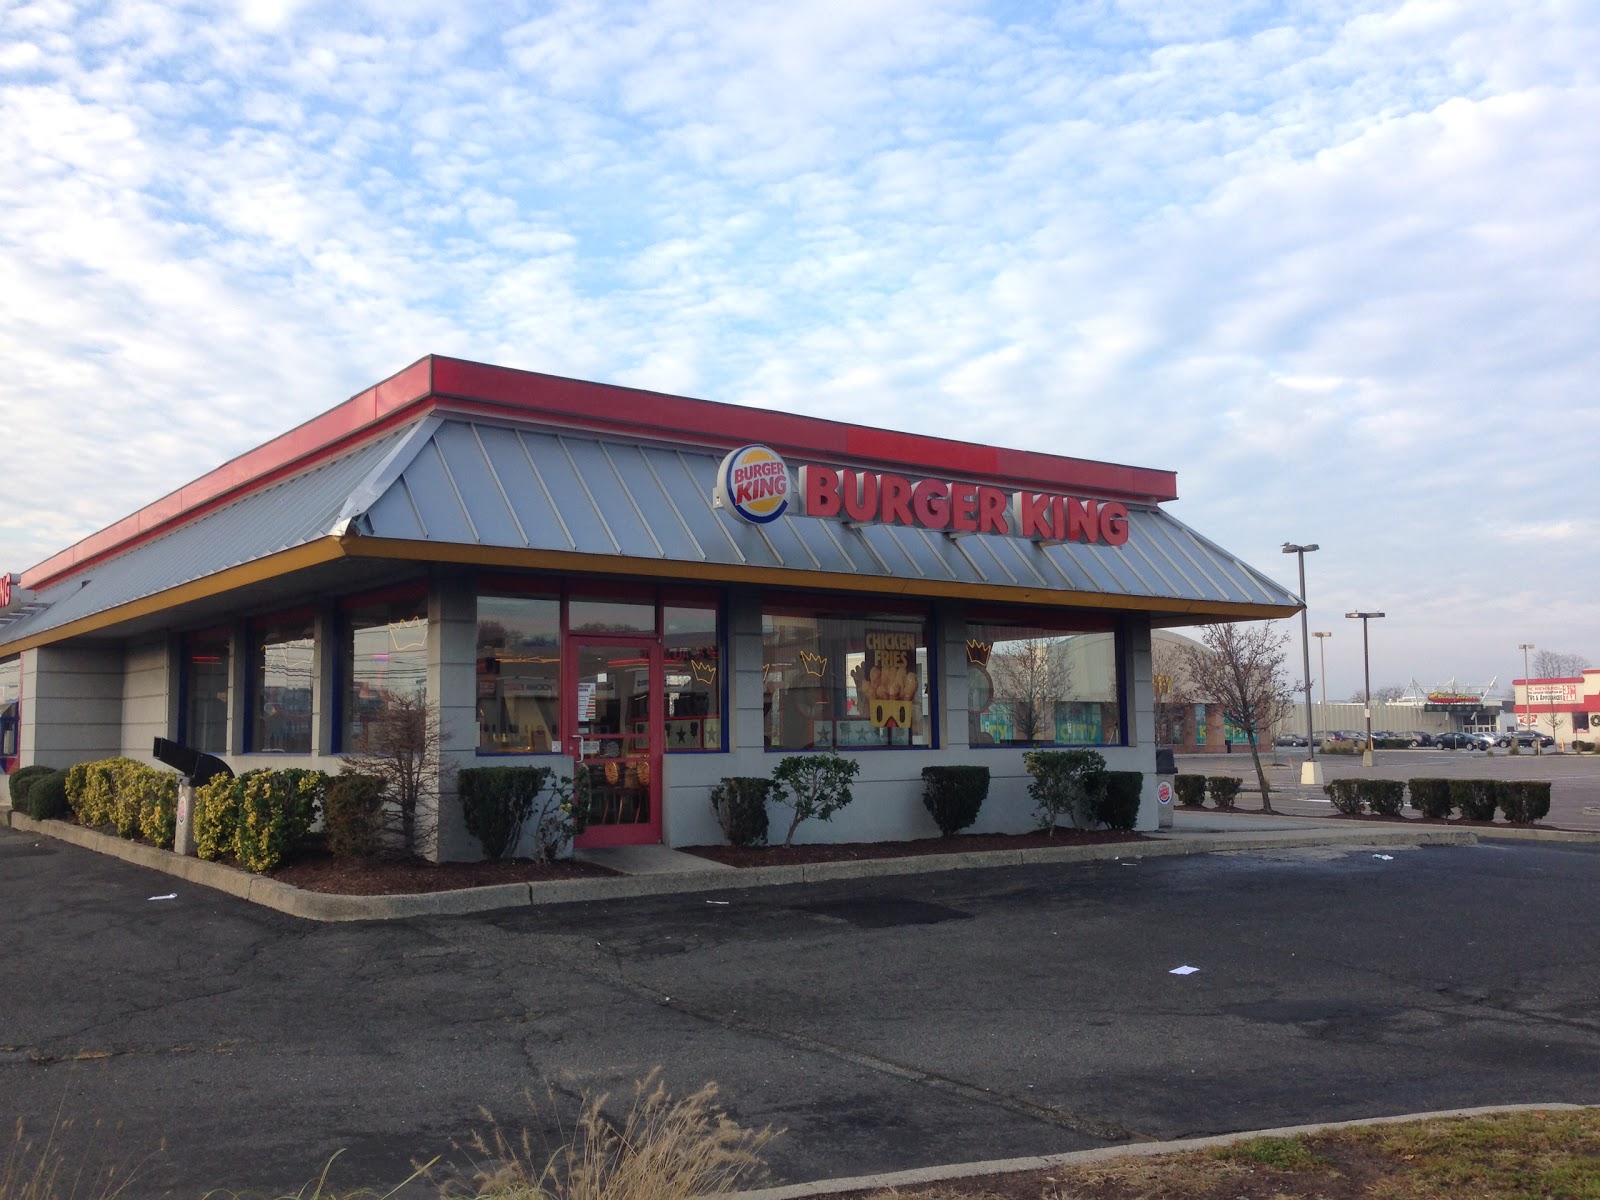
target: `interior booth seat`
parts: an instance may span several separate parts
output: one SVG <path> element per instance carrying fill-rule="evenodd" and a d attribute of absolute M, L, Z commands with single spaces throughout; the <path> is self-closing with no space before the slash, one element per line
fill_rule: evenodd
<path fill-rule="evenodd" d="M 523 763 L 589 772 L 598 816 L 579 844 L 719 842 L 707 792 L 724 776 L 768 776 L 783 755 L 840 752 L 861 763 L 853 804 L 829 822 L 802 825 L 802 838 L 852 841 L 925 837 L 937 832 L 921 801 L 923 767 L 960 762 L 988 766 L 993 783 L 977 831 L 1020 831 L 1032 825 L 1023 755 L 1032 748 L 1094 747 L 1112 768 L 1154 774 L 1157 748 L 1150 657 L 1152 628 L 1284 617 L 1300 609 L 1294 595 L 1163 510 L 1178 493 L 1172 472 L 876 429 L 431 356 L 6 581 L 0 613 L 0 766 L 58 765 L 121 754 L 148 761 L 155 736 L 221 756 L 237 770 L 266 765 L 339 769 L 395 696 L 420 696 L 439 714 L 447 759 L 457 767 Z M 438 858 L 477 858 L 446 773 L 438 782 Z M 1158 822 L 1152 783 L 1139 812 L 1141 829 Z"/>

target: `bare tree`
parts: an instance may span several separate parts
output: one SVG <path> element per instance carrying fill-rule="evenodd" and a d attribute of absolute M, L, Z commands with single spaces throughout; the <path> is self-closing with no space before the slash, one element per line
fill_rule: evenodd
<path fill-rule="evenodd" d="M 1540 649 L 1533 657 L 1532 668 L 1533 677 L 1543 679 L 1577 677 L 1590 665 L 1589 660 L 1581 654 L 1564 653 Z"/>
<path fill-rule="evenodd" d="M 1179 647 L 1167 642 L 1155 642 L 1152 647 L 1152 671 L 1156 713 L 1157 743 L 1164 745 L 1177 745 L 1183 741 L 1183 733 L 1188 713 L 1193 711 L 1194 701 L 1184 663 L 1184 656 Z"/>
<path fill-rule="evenodd" d="M 1070 694 L 1071 670 L 1066 653 L 1066 638 L 1026 638 L 995 643 L 989 659 L 989 670 L 994 686 L 994 699 L 1005 703 L 1013 717 L 1015 741 L 1054 741 L 1054 702 Z"/>
<path fill-rule="evenodd" d="M 433 847 L 436 839 L 439 789 L 454 772 L 454 764 L 442 759 L 443 732 L 436 709 L 429 704 L 425 693 L 383 692 L 380 706 L 368 719 L 359 736 L 356 755 L 343 758 L 344 770 L 373 777 L 382 781 L 386 823 L 398 835 L 405 854 L 415 856 Z"/>
<path fill-rule="evenodd" d="M 1288 716 L 1293 704 L 1293 689 L 1285 668 L 1289 634 L 1268 624 L 1221 624 L 1201 627 L 1202 646 L 1185 648 L 1185 666 L 1197 696 L 1222 707 L 1226 719 L 1247 736 L 1262 795 L 1263 810 L 1271 812 L 1270 789 L 1260 755 L 1260 740 Z"/>
<path fill-rule="evenodd" d="M 1371 699 L 1373 703 L 1390 703 L 1398 701 L 1405 695 L 1407 689 L 1398 685 L 1383 685 L 1372 690 Z M 1352 694 L 1348 702 L 1352 704 L 1365 704 L 1367 700 L 1365 690 L 1357 688 Z"/>

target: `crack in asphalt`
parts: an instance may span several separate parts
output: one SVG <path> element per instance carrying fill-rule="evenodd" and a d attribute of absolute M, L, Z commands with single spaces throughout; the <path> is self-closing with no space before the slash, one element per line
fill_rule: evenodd
<path fill-rule="evenodd" d="M 781 1043 L 979 1103 L 1004 1110 L 1083 1135 L 1110 1142 L 1155 1142 L 1162 1139 L 1135 1129 L 997 1091 L 945 1075 L 807 1035 L 768 1026 L 670 999 L 661 988 L 628 978 L 619 949 L 596 943 L 613 954 L 616 972 L 612 979 L 626 991 L 657 1006 L 726 1030 Z M 604 972 L 590 971 L 604 978 Z"/>

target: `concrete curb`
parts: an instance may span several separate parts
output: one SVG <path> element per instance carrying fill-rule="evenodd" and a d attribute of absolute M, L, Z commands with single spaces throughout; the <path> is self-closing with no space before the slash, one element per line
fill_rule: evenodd
<path fill-rule="evenodd" d="M 1459 1109 L 1284 1127 L 1162 1142 L 1146 1142 L 1044 1156 L 963 1163 L 873 1175 L 831 1179 L 727 1194 L 714 1200 L 799 1200 L 835 1193 L 913 1187 L 945 1181 L 1024 1172 L 1068 1165 L 1083 1165 L 1130 1157 L 1151 1157 L 1226 1146 L 1253 1139 L 1267 1137 L 1282 1138 L 1335 1131 L 1357 1127 L 1399 1124 L 1429 1120 L 1535 1111 L 1574 1111 L 1596 1106 L 1563 1103 L 1523 1104 Z"/>
<path fill-rule="evenodd" d="M 704 871 L 505 884 L 437 892 L 370 896 L 311 892 L 218 863 L 187 857 L 57 820 L 38 821 L 10 809 L 0 809 L 0 816 L 15 829 L 46 836 L 229 894 L 295 917 L 324 922 L 397 919 L 435 915 L 461 915 L 498 909 L 613 900 L 691 892 L 727 891 L 761 887 L 1023 865 L 1140 859 L 1148 857 L 1335 846 L 1475 845 L 1482 831 L 1438 827 L 1263 831 L 1246 833 L 1152 834 L 1147 841 L 918 856 L 728 870 L 709 867 Z M 1521 830 L 1523 837 L 1547 831 Z"/>

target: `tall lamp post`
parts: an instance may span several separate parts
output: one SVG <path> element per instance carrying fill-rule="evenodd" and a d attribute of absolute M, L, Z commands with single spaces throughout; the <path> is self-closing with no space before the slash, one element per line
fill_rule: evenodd
<path fill-rule="evenodd" d="M 1285 542 L 1282 547 L 1282 553 L 1297 555 L 1299 575 L 1299 596 L 1301 603 L 1303 658 L 1303 675 L 1308 759 L 1302 767 L 1302 785 L 1314 785 L 1322 783 L 1321 765 L 1316 761 L 1311 709 L 1311 683 L 1309 671 L 1309 642 L 1305 576 L 1305 554 L 1320 549 L 1316 543 L 1301 545 Z"/>
<path fill-rule="evenodd" d="M 1523 643 L 1518 645 L 1524 654 L 1524 714 L 1523 725 L 1532 729 L 1531 716 L 1531 701 L 1529 685 L 1529 667 L 1528 652 L 1536 646 L 1529 643 Z M 1533 730 L 1535 734 L 1534 744 L 1536 754 L 1542 753 L 1542 743 L 1537 734 L 1537 730 Z M 1554 721 L 1551 722 L 1554 730 Z"/>
<path fill-rule="evenodd" d="M 1363 628 L 1363 649 L 1365 696 L 1365 739 L 1362 765 L 1370 767 L 1373 763 L 1370 685 L 1370 663 L 1368 633 L 1368 619 L 1384 618 L 1385 612 L 1349 612 L 1344 615 L 1351 619 L 1358 618 L 1362 620 Z"/>
<path fill-rule="evenodd" d="M 1325 725 L 1326 695 L 1325 639 L 1333 636 L 1332 631 L 1312 631 L 1312 636 L 1319 640 L 1320 688 L 1319 715 Z"/>

